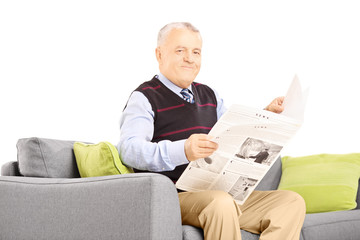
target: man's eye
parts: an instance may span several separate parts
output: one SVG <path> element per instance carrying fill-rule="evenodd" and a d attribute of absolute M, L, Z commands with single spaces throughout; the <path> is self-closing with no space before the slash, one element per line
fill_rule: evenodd
<path fill-rule="evenodd" d="M 183 50 L 182 49 L 178 49 L 178 50 L 175 51 L 179 53 L 183 52 Z"/>
<path fill-rule="evenodd" d="M 198 55 L 202 54 L 200 52 L 196 51 L 195 50 L 194 54 Z"/>

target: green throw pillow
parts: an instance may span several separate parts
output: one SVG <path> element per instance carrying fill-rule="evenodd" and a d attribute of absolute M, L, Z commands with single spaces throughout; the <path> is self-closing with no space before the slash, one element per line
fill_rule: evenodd
<path fill-rule="evenodd" d="M 74 152 L 79 172 L 81 177 L 90 177 L 121 174 L 133 173 L 132 167 L 131 169 L 122 164 L 117 149 L 111 143 L 105 142 L 101 142 L 97 144 L 86 144 L 79 142 L 74 142 Z"/>
<path fill-rule="evenodd" d="M 360 153 L 355 153 L 351 154 L 324 154 L 301 157 L 282 157 L 282 177 L 278 189 L 287 190 L 291 190 L 301 195 L 304 199 L 306 203 L 307 213 L 311 213 L 335 211 L 355 209 L 356 205 L 356 200 L 358 185 L 360 174 Z"/>

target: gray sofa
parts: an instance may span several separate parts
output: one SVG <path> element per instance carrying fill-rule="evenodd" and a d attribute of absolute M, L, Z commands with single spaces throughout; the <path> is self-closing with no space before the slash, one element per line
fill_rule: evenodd
<path fill-rule="evenodd" d="M 17 145 L 18 149 L 18 161 L 8 162 L 1 167 L 0 188 L 0 239 L 87 239 L 162 239 L 166 240 L 177 239 L 199 240 L 203 238 L 202 230 L 191 226 L 181 226 L 181 220 L 177 192 L 172 182 L 166 177 L 160 174 L 140 173 L 89 178 L 80 178 L 72 149 L 73 141 L 66 141 L 36 138 L 20 139 Z M 302 240 L 360 240 L 360 203 L 358 190 L 358 208 L 354 210 L 313 214 L 307 214 L 301 235 Z M 281 175 L 281 161 L 279 158 L 274 165 L 256 189 L 261 190 L 277 189 Z M 242 230 L 242 240 L 259 240 L 259 236 Z"/>

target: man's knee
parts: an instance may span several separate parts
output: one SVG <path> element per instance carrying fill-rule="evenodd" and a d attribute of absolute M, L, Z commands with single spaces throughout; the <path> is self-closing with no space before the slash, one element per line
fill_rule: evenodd
<path fill-rule="evenodd" d="M 283 203 L 286 205 L 290 205 L 289 208 L 290 206 L 293 210 L 297 210 L 297 212 L 306 214 L 305 213 L 306 211 L 306 205 L 304 200 L 302 196 L 295 192 L 288 190 L 278 190 L 277 192 L 279 193 Z"/>
<path fill-rule="evenodd" d="M 234 200 L 232 196 L 227 193 L 223 191 L 208 191 L 209 197 L 209 201 L 207 207 L 207 208 L 211 214 L 220 215 L 227 215 L 229 214 L 234 215 L 239 215 L 240 211 L 237 204 Z"/>
<path fill-rule="evenodd" d="M 234 205 L 234 201 L 231 195 L 223 191 L 209 190 L 210 191 L 192 192 L 181 193 L 179 194 L 180 202 L 180 206 L 182 206 L 184 210 L 188 211 L 188 210 L 193 212 L 196 208 L 198 210 L 196 211 L 201 211 L 206 208 L 209 208 L 209 206 L 216 209 L 218 208 L 222 208 L 229 205 Z"/>
<path fill-rule="evenodd" d="M 210 199 L 210 203 L 211 202 L 216 205 L 223 206 L 229 204 L 233 204 L 234 202 L 234 200 L 232 196 L 226 192 L 222 191 L 218 191 L 215 190 L 211 191 L 207 191 L 209 195 Z"/>
<path fill-rule="evenodd" d="M 300 205 L 305 205 L 305 202 L 302 196 L 299 194 L 293 191 L 287 190 L 278 190 L 282 195 L 282 197 L 286 199 L 289 202 L 293 202 Z"/>
<path fill-rule="evenodd" d="M 211 222 L 219 224 L 226 223 L 230 225 L 233 221 L 235 225 L 238 217 L 241 212 L 236 203 L 233 199 L 231 195 L 223 191 L 202 191 L 200 192 L 194 192 L 180 193 L 180 204 L 183 224 L 189 224 L 194 226 L 203 227 L 205 223 L 209 223 Z"/>

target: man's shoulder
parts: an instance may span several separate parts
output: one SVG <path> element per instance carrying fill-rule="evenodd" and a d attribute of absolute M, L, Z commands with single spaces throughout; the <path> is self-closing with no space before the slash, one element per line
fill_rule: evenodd
<path fill-rule="evenodd" d="M 157 90 L 155 89 L 160 88 L 160 84 L 158 79 L 157 79 L 155 75 L 151 80 L 143 82 L 143 83 L 138 86 L 135 90 L 135 91 L 139 91 L 142 92 L 146 90 Z"/>

